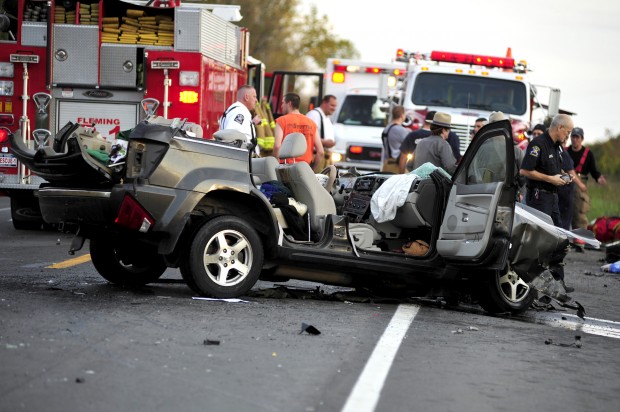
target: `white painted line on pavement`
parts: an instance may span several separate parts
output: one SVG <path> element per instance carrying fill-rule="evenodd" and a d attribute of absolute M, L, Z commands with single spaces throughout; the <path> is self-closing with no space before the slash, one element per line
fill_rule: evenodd
<path fill-rule="evenodd" d="M 386 379 L 394 359 L 405 335 L 418 312 L 420 307 L 416 305 L 399 305 L 391 320 L 377 344 L 343 407 L 342 412 L 374 412 Z"/>
<path fill-rule="evenodd" d="M 536 322 L 551 326 L 564 328 L 589 334 L 613 338 L 620 339 L 620 322 L 594 318 L 585 317 L 585 319 L 581 319 L 575 315 L 569 314 L 538 313 L 530 317 Z"/>

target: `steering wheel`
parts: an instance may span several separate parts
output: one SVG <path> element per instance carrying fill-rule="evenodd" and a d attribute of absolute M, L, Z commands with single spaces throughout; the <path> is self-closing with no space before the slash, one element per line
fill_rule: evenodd
<path fill-rule="evenodd" d="M 327 183 L 325 187 L 325 188 L 331 195 L 333 192 L 334 186 L 337 176 L 337 169 L 334 165 L 330 165 L 323 170 L 322 170 L 319 174 L 327 175 L 328 177 Z"/>

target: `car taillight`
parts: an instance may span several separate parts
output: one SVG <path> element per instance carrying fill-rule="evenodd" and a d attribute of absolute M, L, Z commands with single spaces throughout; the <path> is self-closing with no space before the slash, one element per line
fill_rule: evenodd
<path fill-rule="evenodd" d="M 126 194 L 121 205 L 117 216 L 115 220 L 115 224 L 122 226 L 131 230 L 138 230 L 139 232 L 146 233 L 155 222 L 154 218 L 147 212 L 137 200 L 130 195 Z"/>
<path fill-rule="evenodd" d="M 363 148 L 360 146 L 350 146 L 349 151 L 350 153 L 355 154 L 360 154 L 363 152 Z"/>

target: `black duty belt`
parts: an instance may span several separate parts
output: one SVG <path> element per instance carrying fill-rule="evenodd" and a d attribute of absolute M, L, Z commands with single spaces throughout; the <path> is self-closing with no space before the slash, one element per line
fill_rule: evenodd
<path fill-rule="evenodd" d="M 535 187 L 530 186 L 528 186 L 526 187 L 530 190 L 538 190 L 539 192 L 550 193 L 557 193 L 557 189 L 551 190 L 538 187 L 534 186 Z"/>

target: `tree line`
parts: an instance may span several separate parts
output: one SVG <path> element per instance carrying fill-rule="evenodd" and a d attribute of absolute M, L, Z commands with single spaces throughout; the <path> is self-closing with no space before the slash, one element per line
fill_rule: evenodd
<path fill-rule="evenodd" d="M 250 55 L 264 63 L 268 71 L 282 70 L 301 71 L 310 71 L 324 68 L 327 58 L 331 57 L 350 58 L 359 58 L 359 52 L 351 41 L 340 38 L 334 34 L 334 30 L 327 15 L 319 15 L 317 8 L 313 5 L 308 11 L 304 11 L 300 0 L 209 0 L 205 1 L 191 1 L 195 3 L 237 5 L 241 6 L 240 11 L 243 19 L 235 24 L 248 29 L 250 33 Z"/>

